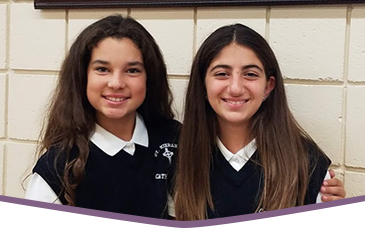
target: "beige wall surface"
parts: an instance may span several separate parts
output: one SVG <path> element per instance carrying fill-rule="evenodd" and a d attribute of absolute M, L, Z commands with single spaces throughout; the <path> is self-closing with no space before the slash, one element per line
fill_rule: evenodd
<path fill-rule="evenodd" d="M 80 31 L 87 25 L 102 17 L 115 13 L 132 16 L 142 23 L 155 38 L 160 46 L 167 64 L 170 84 L 175 97 L 174 106 L 180 121 L 183 108 L 183 101 L 191 63 L 194 54 L 201 43 L 212 31 L 220 26 L 237 22 L 250 26 L 266 38 L 276 53 L 284 75 L 290 108 L 300 124 L 309 133 L 332 160 L 332 167 L 344 182 L 348 197 L 365 195 L 365 8 L 365 4 L 270 7 L 169 8 L 143 9 L 139 8 L 119 9 L 61 10 L 34 10 L 33 1 L 0 0 L 0 194 L 17 197 L 24 197 L 22 182 L 34 162 L 34 153 L 45 107 L 53 90 L 59 69 L 67 49 Z"/>

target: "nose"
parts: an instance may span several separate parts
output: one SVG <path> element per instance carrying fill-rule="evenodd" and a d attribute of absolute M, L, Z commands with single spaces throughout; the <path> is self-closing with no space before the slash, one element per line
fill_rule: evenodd
<path fill-rule="evenodd" d="M 233 96 L 239 96 L 243 94 L 245 90 L 244 85 L 244 80 L 239 73 L 236 73 L 232 75 L 229 82 L 228 89 L 229 94 Z"/>
<path fill-rule="evenodd" d="M 111 88 L 115 89 L 116 90 L 122 88 L 126 87 L 125 86 L 125 80 L 124 75 L 118 72 L 114 72 L 110 77 L 108 82 L 108 86 Z"/>

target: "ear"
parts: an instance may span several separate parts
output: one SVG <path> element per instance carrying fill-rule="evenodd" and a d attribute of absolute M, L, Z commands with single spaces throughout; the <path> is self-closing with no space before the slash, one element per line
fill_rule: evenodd
<path fill-rule="evenodd" d="M 264 92 L 264 97 L 265 99 L 269 96 L 271 92 L 274 88 L 275 87 L 275 83 L 276 81 L 274 76 L 270 76 L 268 80 L 267 81 L 266 86 Z"/>

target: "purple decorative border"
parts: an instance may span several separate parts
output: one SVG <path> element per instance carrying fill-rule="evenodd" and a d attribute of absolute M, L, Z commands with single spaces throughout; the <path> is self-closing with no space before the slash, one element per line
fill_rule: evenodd
<path fill-rule="evenodd" d="M 343 228 L 344 224 L 340 223 L 295 223 L 297 224 L 289 223 L 244 223 L 237 221 L 233 222 L 233 220 L 228 219 L 223 221 L 223 219 L 216 220 L 209 220 L 193 222 L 183 222 L 165 221 L 162 223 L 146 223 L 142 226 L 137 226 L 132 223 L 133 222 L 120 224 L 121 223 L 51 223 L 52 228 L 64 227 L 81 228 L 79 227 L 92 228 L 100 228 L 101 225 L 104 228 L 122 228 L 126 227 L 147 228 L 187 228 L 185 227 L 194 228 L 222 228 L 223 224 L 226 228 L 228 226 L 236 228 L 256 227 L 261 228 L 267 227 L 274 228 L 287 228 L 291 227 L 300 228 L 308 228 L 309 226 L 312 228 L 316 227 L 321 228 Z M 0 225 L 7 228 L 9 227 L 14 228 L 24 227 L 31 228 L 46 228 L 50 227 L 50 223 L 8 223 Z M 348 223 L 345 227 L 358 228 L 363 228 L 365 223 Z M 217 223 L 218 221 L 222 221 L 221 223 Z"/>
<path fill-rule="evenodd" d="M 35 201 L 5 196 L 0 196 L 0 201 L 22 205 L 30 206 L 48 209 L 61 211 L 107 218 L 154 225 L 173 227 L 200 227 L 233 223 L 253 220 L 273 217 L 297 213 L 321 209 L 361 202 L 365 202 L 365 196 L 361 196 L 328 202 L 303 206 L 260 213 L 238 216 L 215 219 L 202 220 L 198 221 L 176 221 L 150 218 L 102 211 L 68 206 Z"/>

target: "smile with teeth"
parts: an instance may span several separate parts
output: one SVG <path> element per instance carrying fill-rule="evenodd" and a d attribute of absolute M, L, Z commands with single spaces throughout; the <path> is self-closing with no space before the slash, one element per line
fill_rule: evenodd
<path fill-rule="evenodd" d="M 120 102 L 125 100 L 128 98 L 114 97 L 104 97 L 105 99 L 115 102 Z"/>
<path fill-rule="evenodd" d="M 234 105 L 238 105 L 246 103 L 248 100 L 242 100 L 236 101 L 234 100 L 222 99 L 226 102 Z"/>

